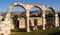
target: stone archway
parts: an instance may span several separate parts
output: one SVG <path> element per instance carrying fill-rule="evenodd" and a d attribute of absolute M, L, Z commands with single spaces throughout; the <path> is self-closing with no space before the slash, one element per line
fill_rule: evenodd
<path fill-rule="evenodd" d="M 45 6 L 37 4 L 31 4 L 31 8 L 30 9 L 33 7 L 39 8 L 41 10 L 42 14 L 42 21 L 43 31 L 45 28 L 46 21 L 45 18 Z"/>
<path fill-rule="evenodd" d="M 46 9 L 48 8 L 52 10 L 54 21 L 54 23 L 55 27 L 59 26 L 59 21 L 58 14 L 56 12 L 55 8 L 51 6 L 47 6 Z"/>
<path fill-rule="evenodd" d="M 26 21 L 27 27 L 26 25 L 27 31 L 28 32 L 30 32 L 29 25 L 29 10 L 30 8 L 28 4 L 22 4 L 18 3 L 14 3 L 12 4 L 8 7 L 7 12 L 5 19 L 5 20 L 9 20 L 10 22 L 11 18 L 10 14 L 11 15 L 10 13 L 11 9 L 15 6 L 20 6 L 25 9 L 26 13 Z"/>
<path fill-rule="evenodd" d="M 14 8 L 15 6 L 19 6 L 22 7 L 25 10 L 25 8 L 23 7 L 23 5 L 20 5 L 20 3 L 14 3 L 10 5 L 7 11 L 10 15 L 8 17 L 9 17 L 8 20 L 10 20 L 11 21 L 11 27 L 13 30 L 14 28 L 17 29 L 18 27 L 17 26 L 20 23 L 17 23 L 18 21 L 17 18 L 15 20 L 14 19 L 13 20 L 11 19 L 11 13 L 10 12 L 12 8 Z M 10 19 L 9 19 L 10 18 Z"/>
<path fill-rule="evenodd" d="M 11 4 L 9 7 L 8 6 L 6 17 L 8 21 L 11 16 L 10 15 L 10 13 L 11 9 L 16 6 L 20 6 L 21 7 L 25 10 L 24 4 L 16 3 Z"/>

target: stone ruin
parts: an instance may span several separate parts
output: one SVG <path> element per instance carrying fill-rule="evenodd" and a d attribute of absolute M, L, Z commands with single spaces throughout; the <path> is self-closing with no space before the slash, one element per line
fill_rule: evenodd
<path fill-rule="evenodd" d="M 12 21 L 10 12 L 13 7 L 15 6 L 19 6 L 23 8 L 26 12 L 26 16 L 25 20 L 26 26 L 26 31 L 29 32 L 30 32 L 29 23 L 30 17 L 28 16 L 30 16 L 29 12 L 30 14 L 30 10 L 32 7 L 36 7 L 40 9 L 42 13 L 42 22 L 41 20 L 43 28 L 41 29 L 45 30 L 46 19 L 45 18 L 45 12 L 47 8 L 51 9 L 54 15 L 55 21 L 55 27 L 59 26 L 59 18 L 57 13 L 56 12 L 55 8 L 51 6 L 46 6 L 38 4 L 23 4 L 16 2 L 18 3 L 14 3 L 9 6 L 7 10 L 6 16 L 5 17 L 3 22 L 2 19 L 4 17 L 0 16 L 0 35 L 3 35 L 1 34 L 6 35 L 11 34 L 11 28 L 14 28 L 10 26 L 12 26 L 12 22 L 11 24 Z"/>

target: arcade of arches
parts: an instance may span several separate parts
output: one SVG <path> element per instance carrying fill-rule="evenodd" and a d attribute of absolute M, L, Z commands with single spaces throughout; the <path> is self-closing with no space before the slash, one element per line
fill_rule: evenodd
<path fill-rule="evenodd" d="M 47 8 L 51 9 L 54 15 L 55 20 L 54 20 L 55 24 L 54 23 L 55 27 L 59 26 L 59 18 L 58 18 L 58 14 L 56 13 L 56 10 L 54 9 L 54 7 L 51 6 L 44 6 L 44 5 L 40 5 L 40 4 L 21 4 L 21 3 L 14 3 L 9 6 L 7 10 L 6 16 L 5 16 L 4 21 L 2 21 L 2 23 L 8 25 L 8 27 L 5 27 L 5 28 L 10 28 L 8 30 L 5 31 L 9 31 L 5 33 L 4 31 L 4 34 L 10 34 L 11 33 L 11 29 L 14 29 L 13 20 L 11 19 L 11 15 L 10 12 L 12 8 L 15 6 L 19 6 L 22 7 L 25 11 L 26 13 L 25 15 L 26 15 L 26 18 L 18 18 L 19 21 L 19 28 L 25 28 L 27 32 L 30 32 L 30 21 L 29 20 L 31 20 L 32 23 L 31 23 L 32 26 L 34 26 L 34 21 L 36 21 L 37 19 L 39 20 L 37 22 L 39 23 L 37 25 L 42 25 L 42 29 L 45 30 L 45 25 L 46 25 L 46 18 L 45 17 L 47 17 L 45 16 L 46 15 L 45 12 Z M 30 11 L 32 7 L 36 7 L 39 8 L 41 11 L 42 12 L 42 18 L 41 17 L 37 17 L 35 18 L 35 17 L 29 17 L 30 16 Z M 36 28 L 35 28 L 37 30 L 37 26 L 35 26 Z M 24 24 L 23 26 L 22 24 Z M 2 18 L 0 19 L 1 20 Z M 33 19 L 36 19 L 36 20 Z M 34 21 L 33 21 L 34 20 Z M 36 24 L 35 24 L 36 25 Z M 34 28 L 34 27 L 33 27 Z"/>

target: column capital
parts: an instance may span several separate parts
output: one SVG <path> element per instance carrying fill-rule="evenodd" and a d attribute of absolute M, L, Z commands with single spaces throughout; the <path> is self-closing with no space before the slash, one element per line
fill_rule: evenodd
<path fill-rule="evenodd" d="M 44 12 L 42 16 L 45 17 L 45 16 Z"/>
<path fill-rule="evenodd" d="M 26 10 L 30 10 L 31 8 L 31 6 L 30 5 L 26 5 L 25 8 Z"/>
<path fill-rule="evenodd" d="M 58 14 L 55 14 L 56 17 L 58 17 Z"/>

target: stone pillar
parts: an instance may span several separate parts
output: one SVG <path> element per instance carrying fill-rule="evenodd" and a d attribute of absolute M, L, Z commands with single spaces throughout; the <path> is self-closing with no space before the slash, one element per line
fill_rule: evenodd
<path fill-rule="evenodd" d="M 58 14 L 55 14 L 55 27 L 59 26 L 59 19 Z"/>
<path fill-rule="evenodd" d="M 27 32 L 30 32 L 29 23 L 29 9 L 26 9 L 26 18 L 27 28 Z"/>
<path fill-rule="evenodd" d="M 8 35 L 11 34 L 11 26 L 10 22 L 11 24 L 11 19 L 10 12 L 7 12 L 5 19 L 3 22 L 4 26 L 3 28 L 6 29 L 4 31 L 4 35 Z"/>
<path fill-rule="evenodd" d="M 45 18 L 45 11 L 43 11 L 42 16 L 42 20 L 43 30 L 45 30 L 46 19 Z"/>

